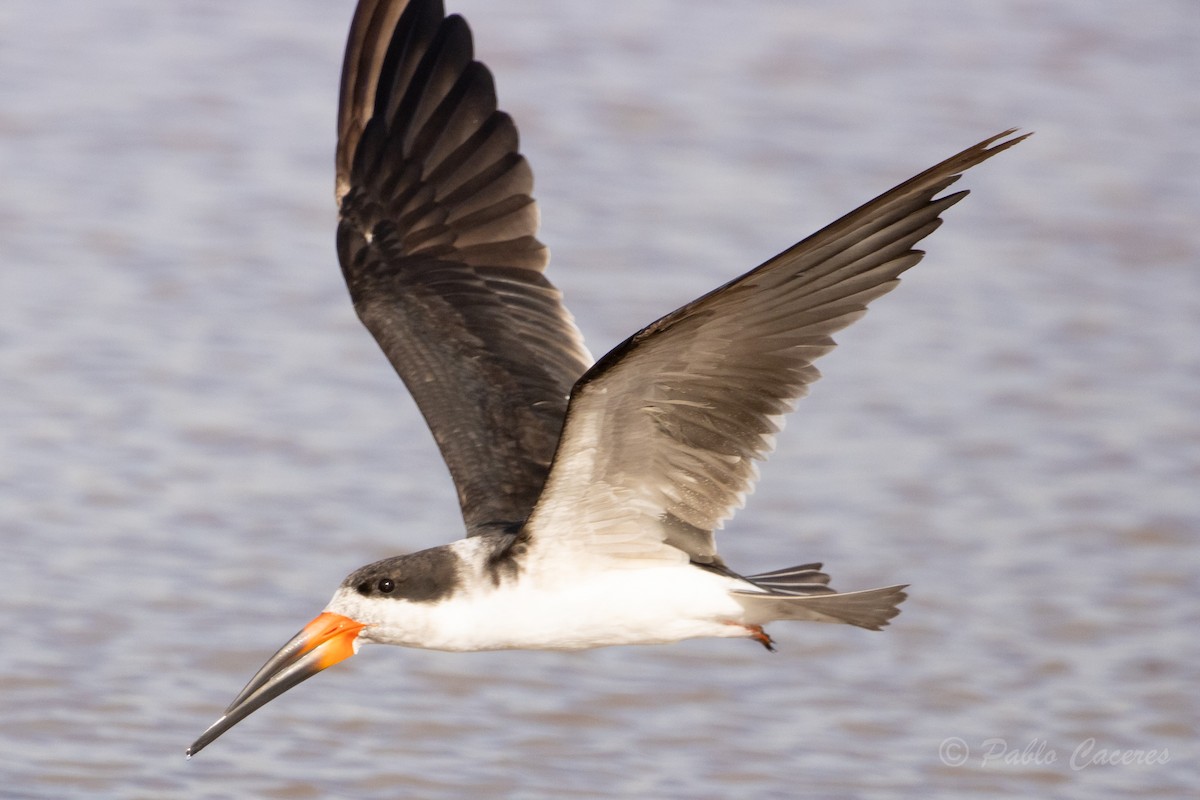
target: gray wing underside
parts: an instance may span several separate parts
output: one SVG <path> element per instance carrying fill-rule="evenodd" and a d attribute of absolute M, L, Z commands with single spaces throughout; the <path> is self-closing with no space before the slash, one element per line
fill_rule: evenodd
<path fill-rule="evenodd" d="M 757 477 L 756 464 L 769 453 L 784 416 L 820 375 L 813 362 L 835 346 L 831 335 L 864 315 L 868 303 L 894 288 L 901 273 L 918 263 L 924 254 L 913 247 L 940 225 L 939 214 L 968 194 L 962 191 L 937 198 L 965 170 L 1020 142 L 1009 131 L 975 145 L 889 191 L 742 276 L 649 325 L 597 362 L 575 386 L 560 447 L 544 492 L 524 533 L 529 543 L 545 549 L 553 543 L 631 559 L 688 559 L 701 563 L 719 563 L 713 534 L 741 505 Z"/>
<path fill-rule="evenodd" d="M 361 0 L 352 23 L 343 71 L 339 109 L 336 193 L 340 209 L 337 242 L 341 265 L 356 311 L 419 404 L 455 482 L 468 532 L 476 535 L 524 521 L 540 493 L 560 434 L 571 387 L 592 361 L 557 289 L 544 276 L 549 251 L 535 238 L 538 222 L 531 169 L 518 151 L 518 135 L 511 118 L 499 110 L 489 69 L 474 60 L 471 33 L 460 16 L 445 17 L 441 1 Z"/>

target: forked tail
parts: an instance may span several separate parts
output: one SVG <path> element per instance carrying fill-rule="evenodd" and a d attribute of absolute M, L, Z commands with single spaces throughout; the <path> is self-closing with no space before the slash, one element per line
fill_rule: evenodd
<path fill-rule="evenodd" d="M 761 625 L 777 620 L 801 620 L 849 624 L 872 630 L 880 630 L 899 613 L 898 605 L 906 599 L 906 585 L 843 593 L 835 592 L 827 586 L 829 577 L 820 571 L 821 564 L 807 564 L 750 576 L 743 578 L 762 591 L 735 592 L 736 597 L 746 609 L 748 621 Z"/>

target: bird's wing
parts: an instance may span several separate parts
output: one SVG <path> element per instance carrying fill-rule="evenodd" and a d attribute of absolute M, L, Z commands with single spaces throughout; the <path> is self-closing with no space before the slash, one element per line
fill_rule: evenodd
<path fill-rule="evenodd" d="M 913 246 L 940 226 L 939 214 L 968 194 L 965 190 L 934 199 L 966 170 L 1021 140 L 1008 131 L 971 147 L 885 193 L 755 269 L 646 327 L 595 363 L 574 388 L 563 436 L 547 484 L 519 543 L 529 552 L 556 552 L 555 545 L 637 560 L 662 558 L 710 563 L 718 560 L 712 533 L 740 507 L 757 477 L 756 462 L 767 455 L 787 413 L 820 375 L 812 362 L 835 347 L 831 335 L 864 315 L 868 303 L 894 288 L 900 274 L 916 264 L 924 254 Z"/>
<path fill-rule="evenodd" d="M 561 430 L 571 386 L 592 361 L 557 289 L 543 277 L 549 252 L 535 237 L 538 221 L 530 167 L 518 151 L 518 135 L 510 116 L 498 111 L 492 75 L 473 55 L 472 35 L 460 16 L 445 17 L 440 0 L 361 0 L 352 22 L 344 65 L 339 109 L 336 194 L 340 209 L 337 244 L 343 272 L 357 312 L 415 398 L 452 473 L 469 533 L 478 534 L 523 522 L 541 491 Z"/>

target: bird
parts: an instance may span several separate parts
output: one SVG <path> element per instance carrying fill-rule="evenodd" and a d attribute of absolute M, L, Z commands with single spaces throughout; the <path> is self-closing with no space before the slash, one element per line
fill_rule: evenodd
<path fill-rule="evenodd" d="M 549 251 L 536 237 L 539 221 L 531 168 L 519 149 L 516 125 L 498 106 L 493 75 L 475 56 L 472 33 L 461 15 L 446 15 L 442 0 L 359 0 L 351 23 L 341 78 L 335 159 L 338 257 L 354 308 L 414 398 L 436 441 L 456 489 L 467 535 L 449 544 L 384 559 L 351 572 L 323 611 L 266 662 L 222 714 L 186 751 L 189 758 L 268 701 L 373 643 L 452 651 L 519 649 L 571 650 L 615 645 L 664 644 L 699 637 L 747 638 L 774 649 L 765 625 L 783 620 L 841 623 L 879 631 L 898 613 L 907 585 L 837 593 L 818 562 L 749 575 L 736 573 L 718 554 L 713 534 L 744 504 L 786 415 L 820 375 L 812 363 L 835 347 L 831 335 L 855 321 L 924 256 L 915 247 L 968 192 L 943 193 L 964 171 L 1025 139 L 1015 128 L 985 139 L 891 189 L 758 266 L 643 328 L 594 362 L 558 290 L 545 276 Z"/>

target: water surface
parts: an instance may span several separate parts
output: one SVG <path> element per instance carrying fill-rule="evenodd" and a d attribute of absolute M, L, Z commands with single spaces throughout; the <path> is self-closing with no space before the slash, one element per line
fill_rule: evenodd
<path fill-rule="evenodd" d="M 746 571 L 822 559 L 842 589 L 911 581 L 912 597 L 888 632 L 779 624 L 779 654 L 736 640 L 576 653 L 443 654 L 375 647 L 257 712 L 190 763 L 182 753 L 272 651 L 321 608 L 342 575 L 369 560 L 450 540 L 461 531 L 450 485 L 419 415 L 350 309 L 333 254 L 332 156 L 337 77 L 352 1 L 15 3 L 0 9 L 0 531 L 0 606 L 7 624 L 0 654 L 0 795 L 49 798 L 396 797 L 1182 797 L 1197 785 L 1200 480 L 1200 159 L 1194 82 L 1200 21 L 1192 2 L 762 2 L 660 1 L 616 6 L 563 0 L 451 1 L 469 17 L 535 170 L 554 276 L 597 354 L 668 310 L 744 271 L 873 195 L 983 137 L 1017 124 L 1038 134 L 966 178 L 973 193 L 926 244 L 931 255 L 821 362 L 826 376 L 793 417 L 755 497 L 722 536 L 727 559 Z M 1099 752 L 1152 763 L 1091 764 Z"/>

